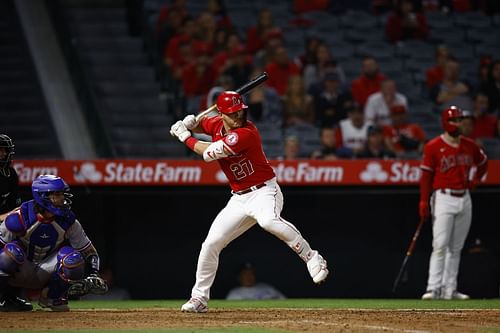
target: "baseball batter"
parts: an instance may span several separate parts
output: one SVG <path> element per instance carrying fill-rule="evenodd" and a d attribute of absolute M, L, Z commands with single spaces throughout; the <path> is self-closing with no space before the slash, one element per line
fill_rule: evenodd
<path fill-rule="evenodd" d="M 428 142 L 424 147 L 424 152 L 421 166 L 422 172 L 420 187 L 419 215 L 426 218 L 432 210 L 433 224 L 433 249 L 430 259 L 427 289 L 421 299 L 469 299 L 469 296 L 457 291 L 457 278 L 461 252 L 471 224 L 472 210 L 472 205 L 469 191 L 479 183 L 487 170 L 487 158 L 485 154 L 472 140 L 460 135 L 461 121 L 463 116 L 461 109 L 451 106 L 443 111 L 441 117 L 444 133 Z M 470 171 L 476 169 L 475 173 Z"/>
<path fill-rule="evenodd" d="M 176 137 L 193 151 L 202 156 L 206 162 L 217 161 L 228 179 L 233 193 L 228 203 L 219 213 L 213 222 L 206 238 L 202 245 L 197 264 L 196 281 L 191 294 L 191 299 L 182 306 L 181 310 L 187 312 L 207 312 L 210 295 L 210 289 L 214 281 L 218 266 L 219 254 L 228 244 L 257 223 L 264 229 L 278 237 L 296 252 L 307 264 L 308 270 L 314 282 L 319 283 L 325 280 L 328 274 L 327 263 L 317 251 L 313 250 L 294 225 L 280 217 L 283 205 L 283 196 L 272 169 L 263 151 L 260 135 L 256 127 L 246 119 L 247 107 L 238 93 L 229 90 L 218 95 L 216 103 L 220 115 L 210 118 L 204 118 L 198 123 L 194 116 L 190 115 L 172 125 L 171 130 Z M 190 130 L 211 135 L 213 142 L 200 141 L 191 136 Z"/>

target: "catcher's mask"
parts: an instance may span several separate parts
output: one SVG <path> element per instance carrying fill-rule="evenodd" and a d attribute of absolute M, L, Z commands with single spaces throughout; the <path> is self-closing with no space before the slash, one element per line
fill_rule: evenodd
<path fill-rule="evenodd" d="M 32 194 L 35 201 L 38 205 L 57 216 L 67 216 L 70 210 L 72 194 L 70 193 L 70 189 L 66 182 L 60 177 L 53 175 L 40 175 L 32 182 Z M 50 198 L 50 194 L 55 192 L 62 192 L 64 196 L 64 201 L 58 205 Z"/>

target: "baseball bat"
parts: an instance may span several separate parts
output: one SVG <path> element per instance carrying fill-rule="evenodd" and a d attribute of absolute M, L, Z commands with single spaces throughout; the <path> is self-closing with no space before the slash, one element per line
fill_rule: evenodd
<path fill-rule="evenodd" d="M 424 225 L 425 221 L 425 217 L 421 217 L 418 224 L 415 232 L 412 238 L 404 259 L 401 266 L 397 276 L 394 282 L 392 292 L 395 293 L 400 283 L 402 277 L 406 269 L 407 264 L 409 259 L 413 253 L 414 247 L 415 249 L 416 242 L 419 236 L 423 225 Z"/>
<path fill-rule="evenodd" d="M 235 91 L 241 95 L 243 95 L 262 83 L 268 79 L 268 73 L 264 72 L 258 76 L 250 81 L 246 83 L 242 86 L 236 89 Z M 208 114 L 212 111 L 216 109 L 216 103 L 205 110 L 196 115 L 196 119 L 197 121 L 201 120 L 204 116 Z"/>

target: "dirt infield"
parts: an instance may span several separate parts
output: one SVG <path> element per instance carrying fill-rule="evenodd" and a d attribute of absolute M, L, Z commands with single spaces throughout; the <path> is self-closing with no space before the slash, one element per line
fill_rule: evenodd
<path fill-rule="evenodd" d="M 41 330 L 100 329 L 211 328 L 249 327 L 256 328 L 280 329 L 292 332 L 387 332 L 401 332 L 416 333 L 439 332 L 447 333 L 496 332 L 500 331 L 500 310 L 357 310 L 315 309 L 211 309 L 207 314 L 186 314 L 174 309 L 150 309 L 118 310 L 76 310 L 66 313 L 57 313 L 42 311 L 35 311 L 31 313 L 0 313 L 0 331 L 19 330 Z"/>

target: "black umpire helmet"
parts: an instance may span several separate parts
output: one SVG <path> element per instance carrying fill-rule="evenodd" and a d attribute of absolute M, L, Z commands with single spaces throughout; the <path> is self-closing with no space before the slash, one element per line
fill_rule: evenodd
<path fill-rule="evenodd" d="M 4 169 L 9 167 L 12 159 L 12 155 L 14 154 L 14 146 L 13 142 L 11 138 L 5 134 L 0 134 L 0 148 L 4 148 L 5 152 L 5 156 L 1 156 L 0 161 L 0 169 Z"/>

